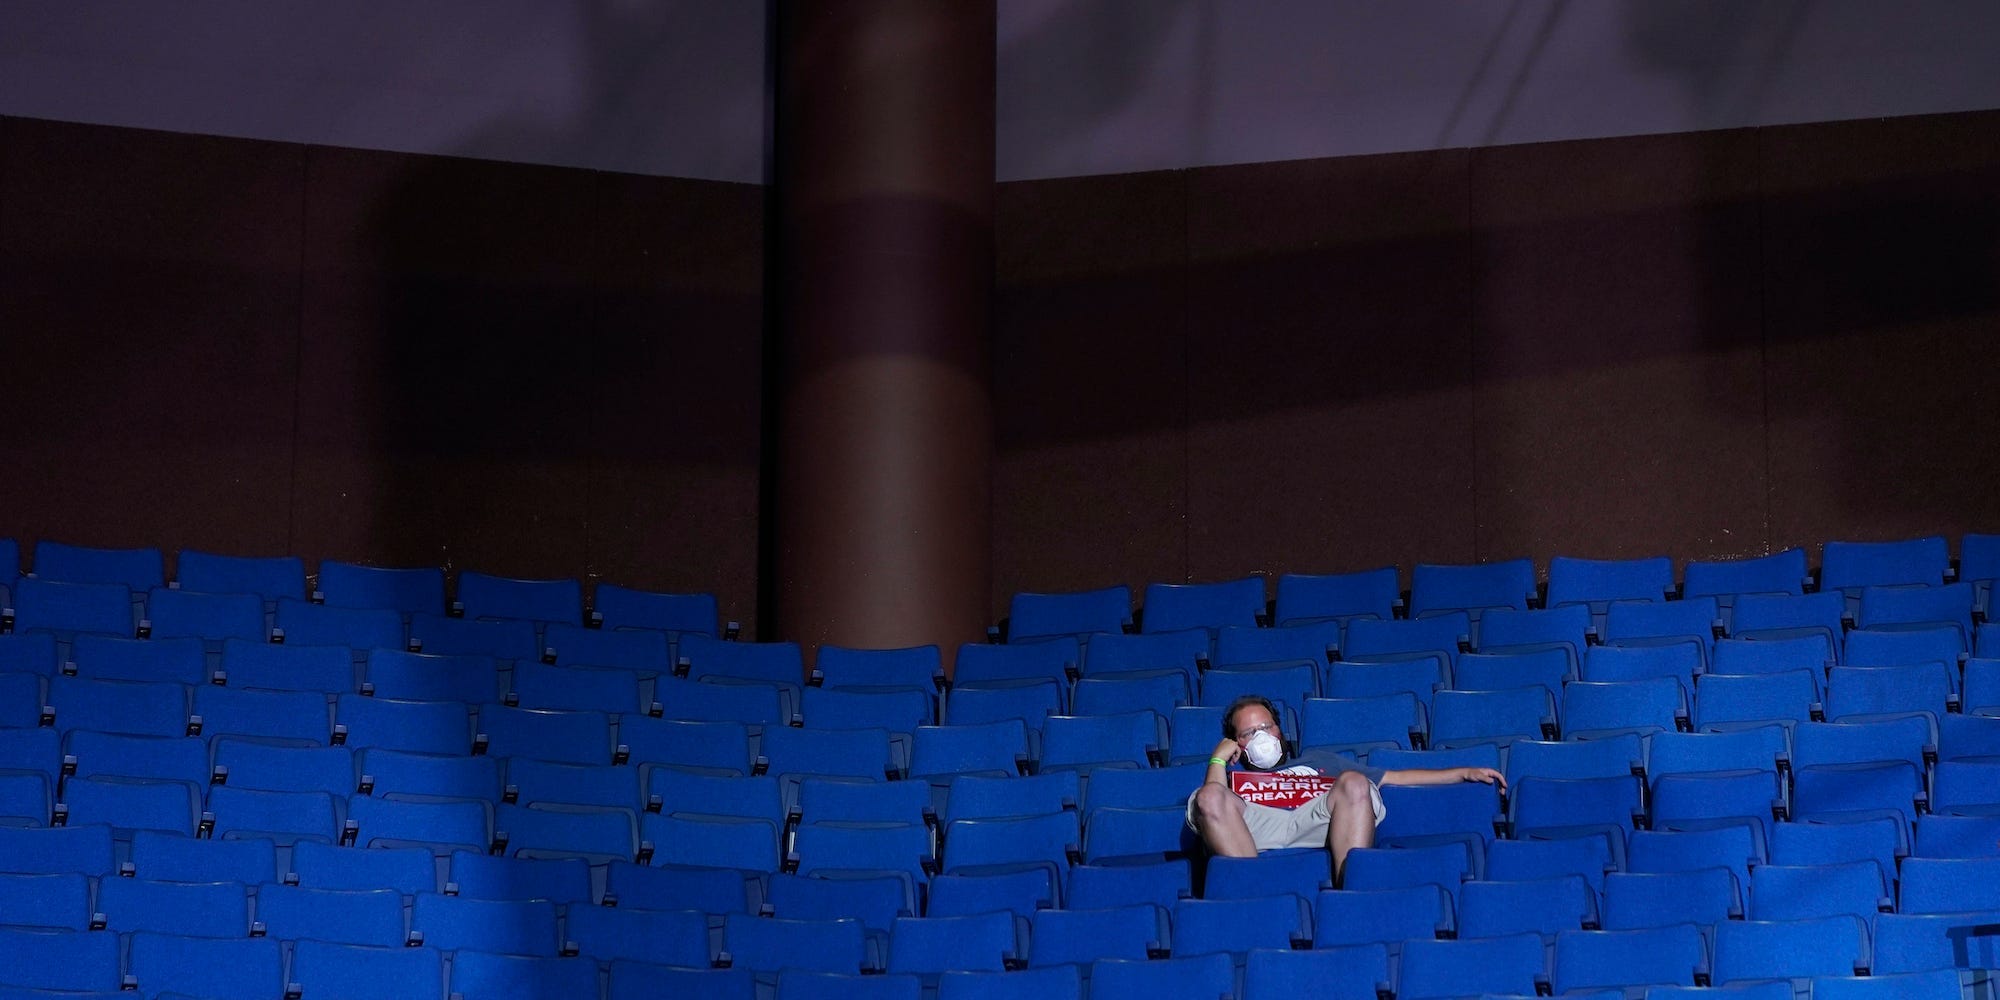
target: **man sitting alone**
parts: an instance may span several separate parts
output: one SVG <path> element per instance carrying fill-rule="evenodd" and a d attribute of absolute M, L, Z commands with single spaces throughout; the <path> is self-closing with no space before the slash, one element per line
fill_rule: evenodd
<path fill-rule="evenodd" d="M 1236 699 L 1222 715 L 1223 738 L 1210 759 L 1205 781 L 1189 798 L 1188 821 L 1216 856 L 1253 857 L 1261 850 L 1323 846 L 1330 852 L 1334 887 L 1340 887 L 1349 850 L 1373 845 L 1376 825 L 1387 815 L 1378 785 L 1435 785 L 1474 781 L 1506 787 L 1502 774 L 1489 767 L 1387 770 L 1369 767 L 1348 756 L 1327 751 L 1309 751 L 1287 759 L 1274 703 L 1261 696 L 1249 695 Z"/>

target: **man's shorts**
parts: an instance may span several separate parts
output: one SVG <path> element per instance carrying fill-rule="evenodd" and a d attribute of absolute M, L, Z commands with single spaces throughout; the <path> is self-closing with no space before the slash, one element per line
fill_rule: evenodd
<path fill-rule="evenodd" d="M 1327 795 L 1323 794 L 1294 809 L 1283 809 L 1256 803 L 1245 803 L 1245 821 L 1258 851 L 1275 849 L 1325 846 L 1330 820 L 1330 811 Z M 1380 824 L 1386 816 L 1386 809 L 1378 786 L 1370 782 L 1370 795 L 1376 825 Z M 1187 823 L 1199 833 L 1194 814 L 1194 793 L 1190 793 L 1187 803 Z"/>

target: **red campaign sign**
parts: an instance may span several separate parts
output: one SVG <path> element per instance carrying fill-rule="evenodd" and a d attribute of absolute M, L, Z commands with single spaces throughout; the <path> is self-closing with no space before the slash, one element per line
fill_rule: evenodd
<path fill-rule="evenodd" d="M 1278 808 L 1293 809 L 1308 802 L 1329 790 L 1335 782 L 1333 778 L 1316 774 L 1287 774 L 1280 772 L 1235 771 L 1231 774 L 1233 789 L 1244 801 Z"/>

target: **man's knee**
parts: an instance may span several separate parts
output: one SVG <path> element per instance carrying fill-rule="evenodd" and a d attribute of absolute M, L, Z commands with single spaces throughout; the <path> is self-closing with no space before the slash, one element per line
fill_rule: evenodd
<path fill-rule="evenodd" d="M 1242 809 L 1241 799 L 1225 786 L 1217 783 L 1209 783 L 1201 786 L 1195 793 L 1194 810 L 1198 823 L 1204 826 L 1212 822 L 1241 814 Z"/>
<path fill-rule="evenodd" d="M 1337 809 L 1355 808 L 1369 810 L 1372 814 L 1372 784 L 1361 772 L 1347 771 L 1337 776 L 1328 794 L 1331 804 Z"/>

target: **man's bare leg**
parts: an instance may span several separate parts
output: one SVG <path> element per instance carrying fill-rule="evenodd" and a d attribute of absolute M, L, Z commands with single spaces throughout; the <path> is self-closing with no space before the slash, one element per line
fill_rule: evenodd
<path fill-rule="evenodd" d="M 1357 772 L 1347 772 L 1340 775 L 1327 793 L 1329 812 L 1327 847 L 1331 856 L 1334 888 L 1342 888 L 1346 861 L 1351 849 L 1371 847 L 1374 841 L 1375 819 L 1369 781 Z"/>
<path fill-rule="evenodd" d="M 1195 794 L 1195 813 L 1198 829 L 1211 852 L 1216 855 L 1241 858 L 1254 857 L 1258 852 L 1244 817 L 1245 805 L 1242 799 L 1225 786 L 1211 782 L 1200 787 Z"/>

